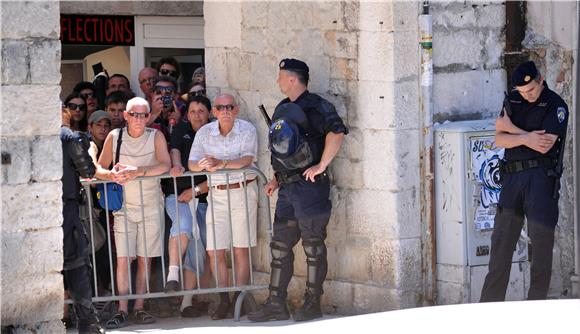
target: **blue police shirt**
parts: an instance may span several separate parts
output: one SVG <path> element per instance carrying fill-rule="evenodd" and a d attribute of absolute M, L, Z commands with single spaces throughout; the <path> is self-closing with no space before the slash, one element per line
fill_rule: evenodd
<path fill-rule="evenodd" d="M 512 110 L 511 120 L 514 125 L 523 130 L 530 132 L 536 130 L 544 130 L 548 133 L 557 135 L 561 138 L 565 135 L 568 121 L 568 107 L 564 100 L 554 92 L 548 88 L 548 86 L 544 81 L 544 87 L 540 96 L 536 102 L 531 103 L 522 98 L 518 91 L 514 90 L 510 93 L 509 98 Z M 530 148 L 523 145 L 505 150 L 505 159 L 509 161 L 534 159 L 547 156 L 557 158 L 558 145 L 556 144 L 545 155 Z"/>

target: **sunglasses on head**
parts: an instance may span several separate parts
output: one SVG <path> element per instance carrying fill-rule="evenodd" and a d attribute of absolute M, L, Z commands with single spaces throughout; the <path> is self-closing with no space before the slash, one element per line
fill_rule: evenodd
<path fill-rule="evenodd" d="M 228 111 L 232 111 L 235 107 L 235 106 L 231 104 L 226 104 L 228 105 L 216 105 L 215 108 L 219 111 L 225 110 L 224 109 Z"/>
<path fill-rule="evenodd" d="M 139 119 L 145 119 L 149 117 L 149 113 L 141 113 L 130 111 L 129 113 L 128 111 L 128 115 L 134 118 Z"/>
<path fill-rule="evenodd" d="M 89 93 L 80 94 L 81 97 L 85 99 L 92 98 L 96 97 L 95 96 L 95 94 L 91 92 Z"/>
<path fill-rule="evenodd" d="M 188 92 L 188 97 L 191 97 L 189 98 L 196 96 L 205 96 L 206 91 L 203 88 L 202 90 L 194 91 L 192 91 Z"/>
<path fill-rule="evenodd" d="M 165 69 L 161 69 L 160 72 L 161 75 L 175 77 L 176 79 L 177 75 L 177 71 L 169 70 Z"/>
<path fill-rule="evenodd" d="M 82 104 L 68 103 L 67 106 L 68 109 L 71 110 L 77 110 L 77 109 L 81 111 L 86 111 L 86 104 Z"/>
<path fill-rule="evenodd" d="M 164 87 L 166 86 L 156 86 L 155 89 L 155 94 L 163 94 L 166 92 L 172 93 L 176 91 L 176 88 L 172 86 Z"/>

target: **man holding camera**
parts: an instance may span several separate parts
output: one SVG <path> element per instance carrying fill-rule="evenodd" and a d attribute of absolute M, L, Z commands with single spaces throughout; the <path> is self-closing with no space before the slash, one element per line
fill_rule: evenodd
<path fill-rule="evenodd" d="M 161 76 L 154 85 L 152 103 L 152 111 L 146 126 L 160 130 L 165 135 L 166 139 L 169 139 L 173 129 L 181 119 L 181 115 L 183 114 L 184 105 L 178 100 L 177 89 L 177 83 L 173 77 L 165 76 Z"/>

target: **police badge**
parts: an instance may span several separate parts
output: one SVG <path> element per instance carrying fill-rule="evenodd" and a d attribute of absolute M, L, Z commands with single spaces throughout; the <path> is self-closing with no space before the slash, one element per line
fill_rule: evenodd
<path fill-rule="evenodd" d="M 566 111 L 564 107 L 558 107 L 557 112 L 557 116 L 559 123 L 561 123 L 565 120 L 566 116 Z"/>

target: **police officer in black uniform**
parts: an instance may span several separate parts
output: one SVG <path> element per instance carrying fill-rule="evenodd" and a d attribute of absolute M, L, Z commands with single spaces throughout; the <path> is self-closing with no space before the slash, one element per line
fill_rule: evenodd
<path fill-rule="evenodd" d="M 260 310 L 249 314 L 248 318 L 252 321 L 285 320 L 290 317 L 286 302 L 288 285 L 293 274 L 294 255 L 292 249 L 302 237 L 302 243 L 307 259 L 307 280 L 303 306 L 294 313 L 295 321 L 303 321 L 322 317 L 320 302 L 327 270 L 326 229 L 331 214 L 330 189 L 330 181 L 326 169 L 340 148 L 344 137 L 348 131 L 331 103 L 319 96 L 308 91 L 309 69 L 305 62 L 295 59 L 283 59 L 279 65 L 279 74 L 277 82 L 281 90 L 287 97 L 279 103 L 273 116 L 269 134 L 269 145 L 272 156 L 271 162 L 276 176 L 264 187 L 268 196 L 279 189 L 274 221 L 274 233 L 270 246 L 272 255 L 269 297 Z"/>
<path fill-rule="evenodd" d="M 77 319 L 77 327 L 80 334 L 88 333 L 97 334 L 106 332 L 99 324 L 91 299 L 92 290 L 90 280 L 90 265 L 88 253 L 88 239 L 79 217 L 80 186 L 79 177 L 90 178 L 94 176 L 96 168 L 88 152 L 89 146 L 89 140 L 83 133 L 72 131 L 70 127 L 70 112 L 66 107 L 63 111 L 63 123 L 60 134 L 63 154 L 63 175 L 61 180 L 63 187 L 63 253 L 64 257 L 63 272 L 65 287 L 69 292 L 74 302 L 73 306 Z"/>
<path fill-rule="evenodd" d="M 508 97 L 511 108 L 511 117 L 506 109 L 496 120 L 496 146 L 505 148 L 505 161 L 501 164 L 500 171 L 502 187 L 491 240 L 491 250 L 489 268 L 481 294 L 481 302 L 504 301 L 509 279 L 513 252 L 516 246 L 525 218 L 527 222 L 532 251 L 531 268 L 531 280 L 528 295 L 529 300 L 546 299 L 551 277 L 554 230 L 558 220 L 558 204 L 561 169 L 561 155 L 559 151 L 563 150 L 568 120 L 568 108 L 563 99 L 550 89 L 531 60 L 520 65 L 512 75 L 512 84 L 516 87 Z"/>

